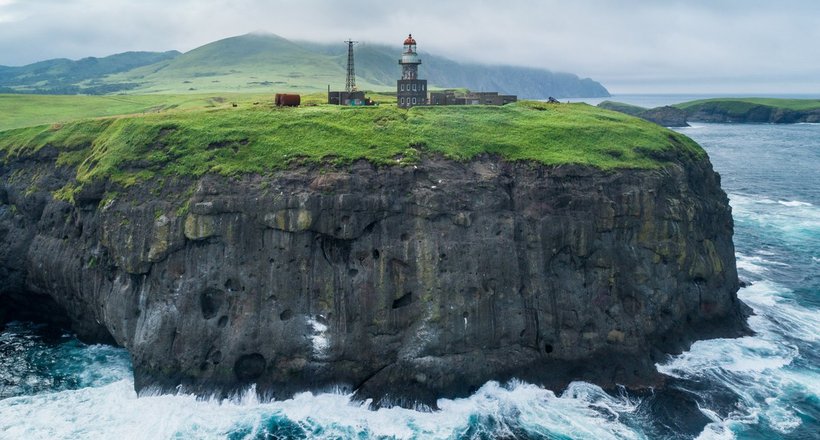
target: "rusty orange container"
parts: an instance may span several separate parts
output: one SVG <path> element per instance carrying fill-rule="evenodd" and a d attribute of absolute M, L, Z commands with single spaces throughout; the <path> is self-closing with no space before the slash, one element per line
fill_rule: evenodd
<path fill-rule="evenodd" d="M 300 95 L 296 94 L 275 94 L 275 102 L 276 106 L 280 106 L 295 107 L 300 105 L 301 99 Z"/>

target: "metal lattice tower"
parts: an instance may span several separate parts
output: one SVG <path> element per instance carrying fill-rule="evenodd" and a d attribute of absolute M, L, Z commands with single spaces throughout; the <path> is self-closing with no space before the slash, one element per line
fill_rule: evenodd
<path fill-rule="evenodd" d="M 359 42 L 356 41 L 349 40 L 344 42 L 348 44 L 348 56 L 347 69 L 346 88 L 346 92 L 353 92 L 357 91 L 355 80 L 354 55 L 353 50 L 353 46 Z"/>

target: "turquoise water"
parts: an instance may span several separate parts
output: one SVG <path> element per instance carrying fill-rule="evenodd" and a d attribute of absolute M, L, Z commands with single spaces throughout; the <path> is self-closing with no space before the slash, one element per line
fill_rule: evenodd
<path fill-rule="evenodd" d="M 253 390 L 229 400 L 199 399 L 186 395 L 135 395 L 128 353 L 118 348 L 84 345 L 72 337 L 44 327 L 15 323 L 0 334 L 0 439 L 138 439 L 419 438 L 491 439 L 496 438 L 609 439 L 701 438 L 780 439 L 817 439 L 820 428 L 820 207 L 820 125 L 739 125 L 705 124 L 680 130 L 705 146 L 731 200 L 735 221 L 737 258 L 741 278 L 750 284 L 738 294 L 757 314 L 748 320 L 757 335 L 738 339 L 721 339 L 697 342 L 689 351 L 657 365 L 660 371 L 673 377 L 670 389 L 651 394 L 606 393 L 594 385 L 578 382 L 559 394 L 530 384 L 515 382 L 504 384 L 489 382 L 469 398 L 439 401 L 440 412 L 426 413 L 398 408 L 369 411 L 364 404 L 350 403 L 346 394 L 302 394 L 283 402 L 258 402 Z"/>

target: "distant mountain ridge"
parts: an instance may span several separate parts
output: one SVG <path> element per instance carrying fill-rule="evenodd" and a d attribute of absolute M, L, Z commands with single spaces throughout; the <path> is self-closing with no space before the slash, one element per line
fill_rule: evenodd
<path fill-rule="evenodd" d="M 335 89 L 343 88 L 346 71 L 346 47 L 342 44 L 323 44 L 288 40 L 277 35 L 253 33 L 219 40 L 186 52 L 128 52 L 101 58 L 87 58 L 76 61 L 64 59 L 49 60 L 20 67 L 0 67 L 0 93 L 91 94 L 126 93 L 175 93 L 191 91 L 208 92 L 239 92 L 272 90 L 312 92 L 325 90 L 328 85 Z M 599 82 L 567 73 L 558 73 L 543 69 L 510 66 L 463 63 L 429 53 L 421 53 L 423 61 L 420 72 L 432 87 L 449 88 L 461 87 L 477 91 L 495 91 L 534 99 L 576 97 L 606 97 L 610 94 Z M 355 49 L 358 88 L 379 91 L 393 91 L 400 71 L 397 63 L 401 48 L 376 44 L 362 44 Z"/>
<path fill-rule="evenodd" d="M 63 58 L 43 61 L 20 67 L 0 66 L 0 93 L 91 94 L 103 94 L 131 88 L 128 84 L 112 84 L 103 82 L 102 78 L 108 75 L 128 71 L 141 66 L 158 63 L 182 55 L 177 51 L 165 52 L 127 52 L 100 58 L 88 57 L 75 61 Z"/>

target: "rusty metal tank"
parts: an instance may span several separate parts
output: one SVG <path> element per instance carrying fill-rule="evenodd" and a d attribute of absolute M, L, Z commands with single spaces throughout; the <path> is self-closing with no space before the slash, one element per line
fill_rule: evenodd
<path fill-rule="evenodd" d="M 300 105 L 301 99 L 300 95 L 296 94 L 275 94 L 275 102 L 276 106 L 295 107 Z"/>

